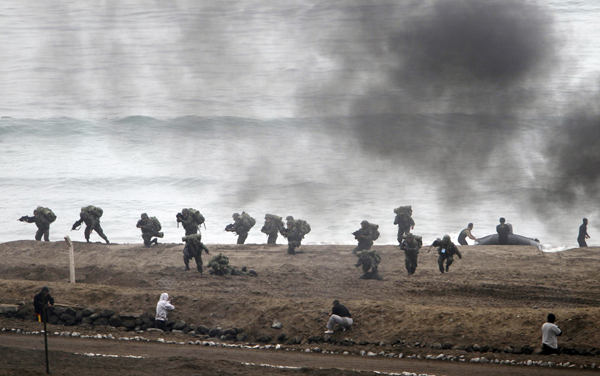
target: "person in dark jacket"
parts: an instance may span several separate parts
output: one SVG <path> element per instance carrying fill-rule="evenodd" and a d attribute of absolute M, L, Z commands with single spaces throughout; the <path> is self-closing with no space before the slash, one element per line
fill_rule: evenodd
<path fill-rule="evenodd" d="M 454 261 L 453 257 L 456 253 L 461 260 L 462 256 L 458 248 L 454 243 L 452 243 L 449 235 L 445 235 L 442 239 L 437 239 L 433 242 L 431 246 L 438 247 L 438 263 L 439 269 L 441 273 L 448 272 L 450 266 Z M 446 261 L 445 270 L 444 267 L 444 261 Z"/>
<path fill-rule="evenodd" d="M 508 236 L 512 231 L 511 232 L 511 227 L 507 224 L 505 222 L 505 218 L 501 217 L 499 220 L 500 223 L 496 228 L 498 235 L 498 244 L 501 245 L 507 245 L 508 243 Z"/>
<path fill-rule="evenodd" d="M 587 232 L 588 219 L 587 218 L 583 218 L 583 222 L 579 229 L 579 234 L 577 240 L 580 247 L 587 247 L 586 239 L 589 239 L 590 237 Z"/>
<path fill-rule="evenodd" d="M 36 316 L 38 317 L 38 321 L 41 322 L 44 317 L 45 321 L 47 323 L 48 313 L 48 308 L 53 307 L 54 303 L 54 299 L 49 293 L 49 287 L 44 286 L 39 293 L 34 296 L 33 302 Z"/>
<path fill-rule="evenodd" d="M 332 311 L 329 316 L 330 317 L 326 326 L 327 327 L 326 334 L 333 334 L 333 329 L 335 324 L 338 324 L 344 332 L 348 328 L 353 324 L 353 320 L 349 311 L 345 306 L 340 304 L 339 300 L 333 300 L 333 306 Z"/>
<path fill-rule="evenodd" d="M 110 244 L 110 243 L 107 237 L 104 233 L 102 228 L 100 224 L 100 218 L 103 212 L 102 209 L 94 206 L 89 206 L 85 207 L 82 207 L 80 213 L 80 220 L 76 221 L 73 225 L 71 230 L 77 230 L 82 223 L 86 223 L 86 227 L 84 231 L 86 242 L 90 242 L 90 237 L 92 232 L 95 231 L 101 238 L 105 240 L 106 244 Z"/>

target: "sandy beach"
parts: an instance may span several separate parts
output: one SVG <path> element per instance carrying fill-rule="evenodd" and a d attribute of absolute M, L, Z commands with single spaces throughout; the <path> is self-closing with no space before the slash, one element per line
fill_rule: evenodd
<path fill-rule="evenodd" d="M 69 283 L 68 248 L 65 242 L 16 241 L 0 244 L 0 288 L 3 292 L 0 304 L 29 304 L 43 285 L 49 286 L 56 302 L 76 309 L 91 308 L 98 312 L 107 308 L 120 312 L 154 313 L 160 293 L 168 292 L 176 308 L 169 316 L 169 320 L 181 320 L 196 327 L 241 328 L 246 335 L 246 343 L 279 344 L 290 349 L 320 348 L 329 351 L 359 355 L 360 350 L 422 356 L 444 353 L 467 359 L 484 356 L 488 359 L 540 360 L 588 365 L 598 362 L 600 307 L 598 264 L 600 256 L 597 248 L 579 248 L 557 253 L 545 253 L 529 246 L 460 246 L 463 258 L 456 258 L 448 274 L 438 272 L 436 250 L 421 249 L 416 275 L 408 276 L 404 267 L 404 256 L 397 246 L 374 246 L 382 258 L 380 269 L 383 281 L 359 279 L 362 271 L 355 267 L 356 257 L 351 254 L 352 246 L 320 245 L 302 246 L 303 254 L 287 255 L 285 245 L 269 246 L 260 244 L 232 245 L 207 244 L 212 254 L 222 253 L 228 256 L 232 265 L 256 270 L 259 277 L 200 275 L 195 270 L 183 272 L 182 244 L 161 244 L 148 249 L 139 244 L 75 243 L 76 285 Z M 199 362 L 202 372 L 191 367 L 180 374 L 217 374 L 225 368 L 236 374 L 267 374 L 264 368 L 241 367 L 234 354 L 230 364 L 219 367 L 220 360 L 193 359 L 188 355 L 165 362 L 159 361 L 175 356 L 157 351 L 143 362 L 156 362 L 145 374 L 159 374 L 177 365 Z M 39 374 L 27 358 L 40 356 L 40 350 L 15 351 L 20 346 L 15 333 L 0 333 L 0 347 L 5 354 L 0 375 L 19 374 Z M 189 334 L 125 332 L 123 327 L 80 325 L 73 326 L 49 325 L 49 332 L 111 333 L 115 336 L 140 335 L 150 339 L 162 338 L 183 341 L 203 339 Z M 551 311 L 564 333 L 558 343 L 569 351 L 558 356 L 537 355 L 534 350 L 541 345 L 541 326 Z M 347 332 L 335 331 L 330 340 L 322 339 L 333 299 L 338 299 L 351 310 L 355 325 Z M 24 318 L 0 316 L 0 327 L 39 332 L 41 325 L 29 317 Z M 64 375 L 82 373 L 88 358 L 69 363 L 74 351 L 66 349 L 55 356 L 65 359 Z M 439 370 L 438 374 L 483 374 L 466 361 L 458 371 Z M 487 365 L 500 374 L 514 374 L 514 367 Z M 345 367 L 341 360 L 335 363 L 334 371 L 360 369 L 357 365 Z M 305 359 L 311 374 L 328 374 L 312 368 L 310 358 Z M 414 367 L 432 365 L 430 360 L 414 361 Z M 113 346 L 127 352 L 127 343 L 116 342 Z M 273 322 L 281 322 L 282 329 L 272 328 Z M 131 361 L 104 359 L 108 363 Z M 203 255 L 205 266 L 211 256 Z M 533 367 L 528 374 L 543 370 Z M 530 347 L 534 354 L 522 353 Z M 360 365 L 360 357 L 351 357 Z M 507 354 L 507 347 L 516 350 Z M 74 342 L 82 339 L 68 338 Z"/>

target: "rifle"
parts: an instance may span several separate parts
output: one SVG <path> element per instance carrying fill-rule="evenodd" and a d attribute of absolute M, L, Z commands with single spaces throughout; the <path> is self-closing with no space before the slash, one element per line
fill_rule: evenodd
<path fill-rule="evenodd" d="M 72 227 L 71 231 L 76 230 L 78 231 L 80 228 L 83 221 L 81 220 L 79 220 L 75 222 Z"/>
<path fill-rule="evenodd" d="M 236 231 L 234 229 L 234 224 L 229 224 L 225 227 L 224 231 L 232 232 Z"/>
<path fill-rule="evenodd" d="M 18 221 L 23 222 L 24 222 L 28 221 L 29 217 L 27 216 L 23 216 L 19 218 Z"/>

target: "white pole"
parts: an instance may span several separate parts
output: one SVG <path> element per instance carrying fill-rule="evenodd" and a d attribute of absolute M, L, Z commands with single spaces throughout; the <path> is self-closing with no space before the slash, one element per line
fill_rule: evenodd
<path fill-rule="evenodd" d="M 70 283 L 75 283 L 75 272 L 74 251 L 74 246 L 72 242 L 69 237 L 70 236 L 65 236 L 64 238 L 66 242 L 69 247 L 69 254 L 70 274 Z"/>

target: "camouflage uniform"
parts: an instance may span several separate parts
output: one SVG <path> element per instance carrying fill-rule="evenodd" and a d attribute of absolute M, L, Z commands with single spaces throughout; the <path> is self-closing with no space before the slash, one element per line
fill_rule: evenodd
<path fill-rule="evenodd" d="M 103 232 L 103 230 L 100 224 L 100 217 L 91 212 L 83 210 L 86 207 L 83 207 L 80 213 L 80 220 L 76 221 L 71 229 L 74 229 L 82 224 L 82 222 L 86 224 L 84 235 L 87 242 L 90 242 L 90 236 L 92 231 L 96 231 L 97 234 L 108 244 L 110 244 L 109 240 Z"/>
<path fill-rule="evenodd" d="M 22 222 L 35 223 L 38 229 L 35 235 L 35 240 L 40 242 L 43 236 L 44 241 L 49 241 L 49 235 L 50 221 L 36 209 L 33 212 L 34 216 L 24 216 L 19 219 Z"/>
<path fill-rule="evenodd" d="M 257 273 L 253 270 L 248 270 L 244 266 L 240 271 L 230 265 L 228 257 L 219 252 L 219 255 L 213 256 L 209 262 L 207 266 L 211 269 L 209 273 L 216 275 L 244 275 L 257 276 Z"/>
<path fill-rule="evenodd" d="M 373 238 L 370 225 L 368 221 L 361 221 L 361 228 L 353 233 L 354 237 L 358 240 L 358 245 L 353 249 L 352 253 L 355 255 L 364 250 L 369 250 L 373 245 Z"/>
<path fill-rule="evenodd" d="M 363 275 L 359 279 L 373 279 L 382 280 L 383 278 L 379 275 L 378 270 L 378 265 L 381 259 L 379 255 L 373 250 L 364 250 L 357 254 L 359 258 L 355 266 L 357 267 L 362 266 Z"/>
<path fill-rule="evenodd" d="M 265 222 L 262 228 L 261 227 L 261 232 L 262 232 L 268 235 L 267 244 L 276 244 L 276 239 L 277 241 L 278 234 L 281 229 L 275 221 L 269 216 L 265 216 Z"/>
<path fill-rule="evenodd" d="M 288 216 L 286 219 L 287 228 L 281 230 L 282 235 L 287 238 L 288 242 L 288 249 L 287 253 L 292 255 L 297 253 L 301 253 L 300 251 L 296 251 L 296 247 L 297 248 L 301 246 L 301 242 L 303 238 L 303 235 L 300 230 L 296 225 L 294 218 L 292 216 Z"/>
<path fill-rule="evenodd" d="M 405 256 L 405 266 L 409 276 L 415 273 L 417 266 L 418 256 L 421 245 L 415 238 L 415 237 L 412 233 L 406 234 L 406 239 L 401 242 L 400 249 L 404 250 Z"/>
<path fill-rule="evenodd" d="M 234 220 L 233 226 L 231 227 L 231 231 L 235 232 L 238 235 L 237 244 L 244 244 L 248 236 L 249 231 L 251 227 L 247 220 L 243 215 L 239 215 L 238 213 L 234 213 L 232 217 Z"/>
<path fill-rule="evenodd" d="M 437 246 L 439 255 L 438 260 L 438 264 L 440 272 L 444 274 L 444 260 L 446 260 L 445 272 L 448 272 L 450 265 L 454 262 L 453 255 L 456 254 L 462 260 L 462 256 L 458 248 L 455 244 L 451 242 L 449 235 L 445 235 L 442 240 L 438 239 L 431 246 Z"/>
<path fill-rule="evenodd" d="M 185 230 L 185 234 L 186 236 L 199 233 L 199 229 L 200 223 L 197 223 L 193 216 L 191 214 L 189 208 L 183 208 L 181 214 L 181 216 L 177 215 L 177 222 L 182 224 Z"/>
<path fill-rule="evenodd" d="M 158 241 L 156 238 L 162 238 L 164 235 L 157 226 L 155 221 L 156 219 L 155 217 L 149 218 L 146 213 L 142 213 L 141 218 L 137 223 L 136 227 L 141 229 L 142 235 L 143 240 L 146 247 L 150 247 L 153 243 L 158 245 Z M 151 238 L 155 237 L 155 240 Z"/>
<path fill-rule="evenodd" d="M 398 233 L 397 238 L 399 243 L 402 243 L 403 237 L 404 235 L 409 233 L 412 227 L 414 227 L 415 223 L 411 216 L 412 216 L 412 208 L 409 206 L 405 207 L 397 208 L 402 210 L 397 211 L 395 219 L 394 225 L 398 225 Z"/>
<path fill-rule="evenodd" d="M 202 268 L 203 263 L 201 257 L 203 249 L 207 254 L 211 254 L 208 249 L 201 241 L 201 234 L 193 234 L 183 237 L 182 240 L 187 244 L 184 248 L 184 262 L 186 266 L 185 270 L 189 270 L 189 260 L 195 258 L 196 263 L 198 272 L 201 274 L 203 273 Z"/>

